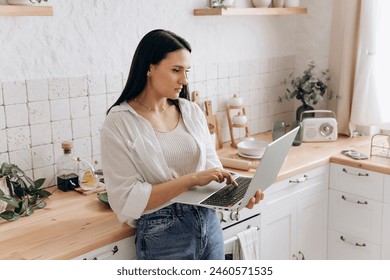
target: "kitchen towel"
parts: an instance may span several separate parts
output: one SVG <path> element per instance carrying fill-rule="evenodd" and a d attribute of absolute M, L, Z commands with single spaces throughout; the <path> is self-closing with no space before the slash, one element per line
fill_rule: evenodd
<path fill-rule="evenodd" d="M 259 253 L 258 246 L 259 242 L 258 237 L 258 228 L 256 227 L 250 227 L 250 228 L 244 231 L 237 234 L 238 239 L 235 243 L 233 247 L 233 260 L 254 260 L 259 259 Z"/>

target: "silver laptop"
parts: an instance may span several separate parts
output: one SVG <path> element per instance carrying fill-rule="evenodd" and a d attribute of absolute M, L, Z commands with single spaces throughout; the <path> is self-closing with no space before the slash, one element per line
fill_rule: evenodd
<path fill-rule="evenodd" d="M 237 187 L 230 184 L 222 183 L 212 182 L 206 186 L 197 186 L 187 191 L 172 199 L 172 202 L 195 205 L 216 209 L 228 211 L 239 211 L 247 205 L 249 201 L 256 193 L 259 189 L 263 191 L 275 182 L 275 180 L 284 162 L 289 150 L 300 127 L 297 127 L 281 137 L 272 142 L 267 146 L 260 163 L 253 177 L 241 176 L 236 174 L 234 177 L 238 184 Z"/>

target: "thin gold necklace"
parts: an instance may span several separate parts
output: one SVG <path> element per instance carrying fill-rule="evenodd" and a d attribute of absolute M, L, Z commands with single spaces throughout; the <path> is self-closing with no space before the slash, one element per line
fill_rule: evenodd
<path fill-rule="evenodd" d="M 142 106 L 147 109 L 151 111 L 159 112 L 163 112 L 167 107 L 168 106 L 168 102 L 166 102 L 166 104 L 160 109 L 162 110 L 157 110 L 147 106 L 143 104 L 136 98 L 134 98 L 135 101 Z"/>

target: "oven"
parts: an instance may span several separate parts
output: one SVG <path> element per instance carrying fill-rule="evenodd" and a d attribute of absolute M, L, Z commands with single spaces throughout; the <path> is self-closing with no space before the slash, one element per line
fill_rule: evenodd
<path fill-rule="evenodd" d="M 260 228 L 261 216 L 260 211 L 256 211 L 257 206 L 253 209 L 249 209 L 243 208 L 239 213 L 233 212 L 221 211 L 217 211 L 220 221 L 223 232 L 225 252 L 225 259 L 228 260 L 232 259 L 233 247 L 238 240 L 237 234 L 246 230 L 252 227 L 256 227 L 258 230 L 258 249 L 260 253 L 261 233 Z"/>

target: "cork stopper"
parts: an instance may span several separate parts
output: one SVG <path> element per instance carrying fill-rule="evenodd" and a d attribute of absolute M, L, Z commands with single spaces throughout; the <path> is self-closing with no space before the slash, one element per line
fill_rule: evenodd
<path fill-rule="evenodd" d="M 64 141 L 66 142 L 62 142 L 61 145 L 62 149 L 66 152 L 70 152 L 73 147 L 73 142 L 69 141 Z"/>

